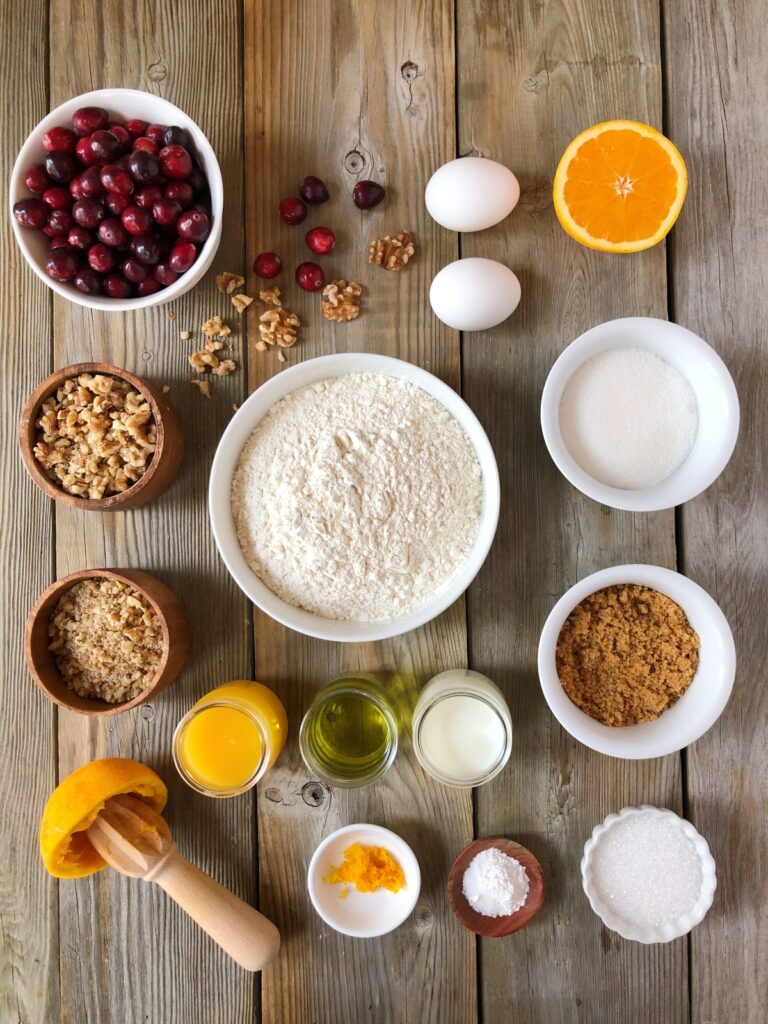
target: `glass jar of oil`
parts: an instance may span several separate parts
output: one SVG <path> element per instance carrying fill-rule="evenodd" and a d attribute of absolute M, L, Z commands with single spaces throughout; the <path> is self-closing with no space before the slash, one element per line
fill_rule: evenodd
<path fill-rule="evenodd" d="M 308 769 L 328 785 L 351 788 L 365 786 L 379 779 L 393 763 L 397 751 L 399 726 L 396 706 L 384 686 L 376 677 L 359 674 L 340 676 L 325 686 L 318 692 L 306 713 L 300 727 L 299 744 L 302 757 Z"/>

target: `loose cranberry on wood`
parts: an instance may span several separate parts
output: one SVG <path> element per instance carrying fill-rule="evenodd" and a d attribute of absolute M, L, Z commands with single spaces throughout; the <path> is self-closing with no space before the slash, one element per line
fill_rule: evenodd
<path fill-rule="evenodd" d="M 329 194 L 326 186 L 322 180 L 315 176 L 307 176 L 301 183 L 299 189 L 301 197 L 306 203 L 313 204 L 320 204 L 326 202 L 329 198 Z"/>
<path fill-rule="evenodd" d="M 367 209 L 372 208 L 379 204 L 385 197 L 385 189 L 379 184 L 370 180 L 363 180 L 356 183 L 353 189 L 353 200 L 356 206 L 361 209 Z"/>
<path fill-rule="evenodd" d="M 303 290 L 310 292 L 316 292 L 323 288 L 325 284 L 325 276 L 321 267 L 314 263 L 310 262 L 304 262 L 297 267 L 295 274 L 296 281 Z"/>
<path fill-rule="evenodd" d="M 307 232 L 305 236 L 305 240 L 309 248 L 317 254 L 324 255 L 331 253 L 335 246 L 335 235 L 331 229 L 323 226 L 318 226 Z"/>
<path fill-rule="evenodd" d="M 307 216 L 308 211 L 306 205 L 302 200 L 292 197 L 286 197 L 281 200 L 278 207 L 279 214 L 285 223 L 292 225 L 296 225 L 302 222 Z"/>
<path fill-rule="evenodd" d="M 267 279 L 272 279 L 276 277 L 281 273 L 282 267 L 282 262 L 280 257 L 274 252 L 265 252 L 258 255 L 255 260 L 253 266 L 253 270 L 260 278 Z"/>

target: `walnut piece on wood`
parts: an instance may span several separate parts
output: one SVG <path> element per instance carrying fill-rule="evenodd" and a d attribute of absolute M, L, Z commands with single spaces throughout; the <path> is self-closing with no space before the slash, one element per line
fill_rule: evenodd
<path fill-rule="evenodd" d="M 275 345 L 281 348 L 289 348 L 296 344 L 297 338 L 297 332 L 300 325 L 300 318 L 283 307 L 277 307 L 266 311 L 260 316 L 259 329 L 261 341 L 269 345 Z M 256 348 L 262 350 L 258 342 Z"/>
<path fill-rule="evenodd" d="M 193 380 L 195 379 L 189 381 L 190 384 L 198 389 L 202 395 L 203 395 L 207 398 L 211 397 L 210 383 L 206 380 Z"/>
<path fill-rule="evenodd" d="M 231 328 L 222 320 L 220 316 L 213 316 L 206 321 L 201 327 L 201 333 L 206 336 L 212 337 L 214 336 L 225 337 L 231 334 Z"/>
<path fill-rule="evenodd" d="M 237 365 L 233 359 L 226 359 L 219 362 L 218 366 L 212 368 L 213 375 L 219 376 L 223 376 L 231 374 L 237 369 Z"/>
<path fill-rule="evenodd" d="M 281 307 L 282 303 L 280 297 L 280 290 L 276 285 L 259 292 L 259 297 L 262 303 L 269 306 L 277 307 Z"/>
<path fill-rule="evenodd" d="M 246 308 L 254 301 L 253 297 L 243 294 L 236 294 L 231 297 L 231 301 L 236 310 L 240 313 L 243 313 Z"/>
<path fill-rule="evenodd" d="M 348 282 L 344 280 L 339 280 L 328 283 L 323 290 L 322 313 L 326 319 L 339 322 L 348 322 L 358 317 L 360 313 L 359 299 L 362 292 L 362 286 L 355 282 Z"/>
<path fill-rule="evenodd" d="M 407 231 L 400 231 L 394 238 L 388 235 L 383 238 L 373 240 L 369 246 L 369 263 L 383 268 L 390 271 L 400 271 L 409 261 L 415 251 L 413 235 Z"/>
<path fill-rule="evenodd" d="M 212 351 L 204 350 L 196 352 L 188 356 L 188 360 L 191 367 L 198 373 L 203 373 L 208 369 L 214 369 L 219 366 L 219 359 Z"/>
<path fill-rule="evenodd" d="M 240 275 L 229 272 L 223 272 L 216 276 L 215 282 L 218 290 L 225 294 L 230 294 L 238 288 L 242 287 L 246 280 Z"/>

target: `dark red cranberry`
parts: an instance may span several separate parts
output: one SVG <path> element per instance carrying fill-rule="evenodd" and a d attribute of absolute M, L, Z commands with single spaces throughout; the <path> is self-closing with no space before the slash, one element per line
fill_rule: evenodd
<path fill-rule="evenodd" d="M 82 176 L 78 175 L 69 182 L 69 191 L 73 199 L 80 199 L 84 197 L 85 193 L 83 190 L 82 181 Z"/>
<path fill-rule="evenodd" d="M 18 224 L 24 228 L 32 230 L 41 230 L 46 223 L 50 210 L 40 198 L 27 198 L 18 201 L 14 204 L 13 213 Z"/>
<path fill-rule="evenodd" d="M 120 221 L 116 216 L 102 221 L 99 225 L 98 230 L 98 235 L 101 242 L 113 248 L 117 248 L 127 244 L 128 240 L 128 234 Z"/>
<path fill-rule="evenodd" d="M 190 184 L 197 195 L 201 196 L 207 193 L 208 189 L 208 186 L 206 178 L 198 168 L 194 168 L 188 178 Z"/>
<path fill-rule="evenodd" d="M 173 227 L 177 222 L 182 211 L 180 204 L 167 198 L 159 198 L 152 204 L 152 215 L 157 224 L 163 227 Z"/>
<path fill-rule="evenodd" d="M 59 235 L 50 239 L 49 244 L 49 250 L 54 250 L 60 248 L 72 248 L 69 243 L 67 235 Z"/>
<path fill-rule="evenodd" d="M 49 153 L 45 159 L 45 170 L 51 180 L 57 183 L 67 183 L 77 174 L 78 168 L 74 158 L 71 154 L 59 151 L 55 151 Z"/>
<path fill-rule="evenodd" d="M 120 274 L 114 273 L 107 276 L 103 282 L 104 291 L 107 296 L 117 299 L 123 299 L 131 297 L 133 290 L 131 284 Z"/>
<path fill-rule="evenodd" d="M 128 169 L 135 181 L 141 184 L 146 184 L 155 180 L 159 174 L 160 166 L 157 157 L 148 151 L 141 149 L 133 151 L 128 158 Z"/>
<path fill-rule="evenodd" d="M 133 181 L 129 173 L 115 164 L 106 164 L 101 169 L 101 182 L 103 186 L 107 191 L 117 193 L 121 195 L 129 195 L 133 190 Z"/>
<path fill-rule="evenodd" d="M 385 191 L 383 187 L 374 181 L 368 180 L 364 180 L 356 183 L 353 189 L 353 200 L 356 206 L 361 209 L 368 209 L 376 206 L 385 198 Z"/>
<path fill-rule="evenodd" d="M 73 154 L 75 150 L 76 140 L 76 136 L 70 129 L 60 126 L 56 126 L 45 133 L 43 137 L 43 145 L 47 153 L 57 151 Z"/>
<path fill-rule="evenodd" d="M 89 250 L 95 244 L 95 237 L 92 232 L 79 225 L 75 225 L 69 231 L 67 238 L 68 245 L 73 248 L 85 251 Z"/>
<path fill-rule="evenodd" d="M 131 202 L 131 197 L 118 194 L 119 193 L 106 193 L 102 200 L 109 213 L 116 217 L 120 216 L 122 212 Z"/>
<path fill-rule="evenodd" d="M 150 139 L 159 146 L 163 145 L 164 134 L 166 130 L 166 126 L 155 123 L 148 125 L 145 132 L 145 136 Z"/>
<path fill-rule="evenodd" d="M 75 111 L 72 117 L 72 122 L 75 133 L 79 136 L 83 136 L 90 135 L 97 130 L 106 129 L 109 123 L 109 117 L 107 111 L 98 107 L 83 107 Z"/>
<path fill-rule="evenodd" d="M 163 173 L 170 179 L 179 180 L 188 178 L 192 172 L 193 168 L 192 160 L 188 151 L 182 145 L 169 145 L 161 149 L 158 156 Z"/>
<path fill-rule="evenodd" d="M 98 167 L 92 166 L 81 173 L 79 179 L 84 196 L 93 197 L 101 196 L 104 192 L 100 177 L 100 172 Z"/>
<path fill-rule="evenodd" d="M 192 205 L 194 198 L 194 189 L 188 181 L 171 181 L 165 187 L 164 194 L 166 198 L 178 203 L 183 208 L 187 208 Z"/>
<path fill-rule="evenodd" d="M 152 224 L 152 216 L 150 211 L 141 208 L 136 205 L 129 205 L 122 212 L 121 217 L 122 223 L 126 230 L 132 235 L 142 235 L 149 231 Z"/>
<path fill-rule="evenodd" d="M 165 287 L 169 286 L 177 280 L 178 274 L 172 270 L 168 263 L 162 262 L 153 269 L 153 278 Z"/>
<path fill-rule="evenodd" d="M 307 232 L 305 236 L 305 240 L 309 248 L 317 254 L 324 255 L 331 253 L 335 246 L 335 236 L 333 231 L 327 227 L 319 226 Z"/>
<path fill-rule="evenodd" d="M 156 156 L 160 148 L 156 142 L 144 136 L 134 140 L 133 145 L 133 151 L 145 151 Z"/>
<path fill-rule="evenodd" d="M 80 292 L 90 295 L 96 295 L 101 294 L 103 280 L 100 274 L 95 271 L 89 266 L 78 271 L 73 280 L 73 284 Z"/>
<path fill-rule="evenodd" d="M 176 225 L 178 236 L 184 240 L 199 243 L 203 243 L 210 233 L 210 219 L 205 213 L 197 211 L 188 211 L 181 214 Z"/>
<path fill-rule="evenodd" d="M 144 134 L 148 126 L 146 121 L 137 118 L 126 120 L 125 128 L 129 135 L 134 138 L 138 138 Z"/>
<path fill-rule="evenodd" d="M 90 167 L 98 164 L 99 159 L 92 149 L 90 136 L 79 138 L 76 144 L 75 151 L 76 158 L 83 166 Z"/>
<path fill-rule="evenodd" d="M 329 194 L 326 186 L 322 180 L 314 176 L 308 176 L 301 182 L 299 190 L 301 197 L 306 203 L 313 204 L 321 204 L 329 200 Z"/>
<path fill-rule="evenodd" d="M 96 156 L 102 161 L 108 162 L 116 159 L 121 153 L 123 148 L 117 136 L 107 130 L 98 130 L 90 136 L 91 149 Z"/>
<path fill-rule="evenodd" d="M 42 195 L 42 202 L 50 209 L 69 209 L 73 202 L 73 198 L 69 189 L 60 186 L 47 189 Z"/>
<path fill-rule="evenodd" d="M 281 199 L 278 209 L 280 215 L 284 222 L 291 225 L 296 225 L 302 222 L 306 218 L 308 211 L 306 205 L 302 200 L 291 197 Z"/>
<path fill-rule="evenodd" d="M 55 209 L 49 213 L 46 224 L 43 229 L 45 234 L 52 238 L 59 235 L 68 233 L 73 224 L 72 214 L 67 209 Z"/>
<path fill-rule="evenodd" d="M 100 273 L 107 273 L 114 268 L 116 261 L 116 255 L 112 248 L 105 244 L 97 243 L 91 247 L 87 256 L 90 267 L 94 270 Z"/>
<path fill-rule="evenodd" d="M 164 286 L 153 277 L 148 277 L 137 286 L 136 291 L 138 296 L 145 296 L 153 294 L 160 290 Z"/>
<path fill-rule="evenodd" d="M 280 258 L 275 252 L 265 252 L 258 255 L 255 260 L 253 266 L 254 272 L 260 277 L 264 279 L 271 279 L 277 277 L 280 273 L 282 269 L 282 263 Z"/>
<path fill-rule="evenodd" d="M 144 264 L 152 266 L 158 263 L 160 259 L 161 253 L 159 241 L 152 235 L 146 234 L 141 236 L 132 238 L 129 244 L 130 250 L 136 258 Z"/>
<path fill-rule="evenodd" d="M 180 241 L 174 245 L 169 254 L 167 262 L 171 270 L 180 274 L 186 272 L 192 265 L 197 257 L 197 248 L 190 242 Z"/>
<path fill-rule="evenodd" d="M 145 280 L 149 273 L 149 271 L 145 265 L 134 256 L 130 256 L 124 260 L 120 266 L 120 269 L 125 278 L 132 283 L 139 283 Z"/>
<path fill-rule="evenodd" d="M 63 282 L 71 281 L 80 268 L 80 260 L 77 254 L 69 248 L 61 247 L 49 252 L 46 259 L 45 270 L 55 280 Z"/>
<path fill-rule="evenodd" d="M 131 137 L 126 127 L 122 125 L 114 123 L 110 123 L 108 129 L 119 141 L 122 149 L 128 149 L 131 145 Z"/>
<path fill-rule="evenodd" d="M 81 226 L 88 229 L 96 229 L 105 216 L 105 210 L 103 205 L 98 199 L 86 197 L 75 202 L 72 208 L 72 215 L 77 223 Z"/>
<path fill-rule="evenodd" d="M 133 198 L 136 205 L 143 209 L 151 209 L 158 200 L 162 198 L 163 193 L 160 187 L 156 185 L 147 185 L 135 192 Z"/>
<path fill-rule="evenodd" d="M 130 154 L 123 154 L 114 161 L 114 165 L 120 169 L 125 171 L 130 174 Z"/>
<path fill-rule="evenodd" d="M 165 131 L 163 138 L 163 142 L 164 146 L 174 145 L 178 145 L 189 149 L 190 145 L 190 141 L 189 136 L 186 130 L 178 126 L 169 126 Z"/>
<path fill-rule="evenodd" d="M 311 262 L 303 262 L 297 268 L 295 274 L 296 283 L 304 290 L 310 292 L 316 292 L 323 288 L 325 284 L 325 277 L 322 268 L 316 264 Z"/>
<path fill-rule="evenodd" d="M 43 164 L 38 164 L 28 169 L 25 174 L 24 181 L 26 187 L 29 191 L 40 194 L 44 192 L 52 184 L 46 172 Z"/>

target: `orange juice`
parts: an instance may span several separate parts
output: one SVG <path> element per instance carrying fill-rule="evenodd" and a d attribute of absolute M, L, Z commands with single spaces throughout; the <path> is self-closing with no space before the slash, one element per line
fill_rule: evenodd
<path fill-rule="evenodd" d="M 287 732 L 287 719 L 284 706 L 274 692 L 258 682 L 237 680 L 219 686 L 200 699 L 180 722 L 174 735 L 173 754 L 177 769 L 188 784 L 200 792 L 212 796 L 234 796 L 251 788 L 274 763 L 284 746 Z"/>

